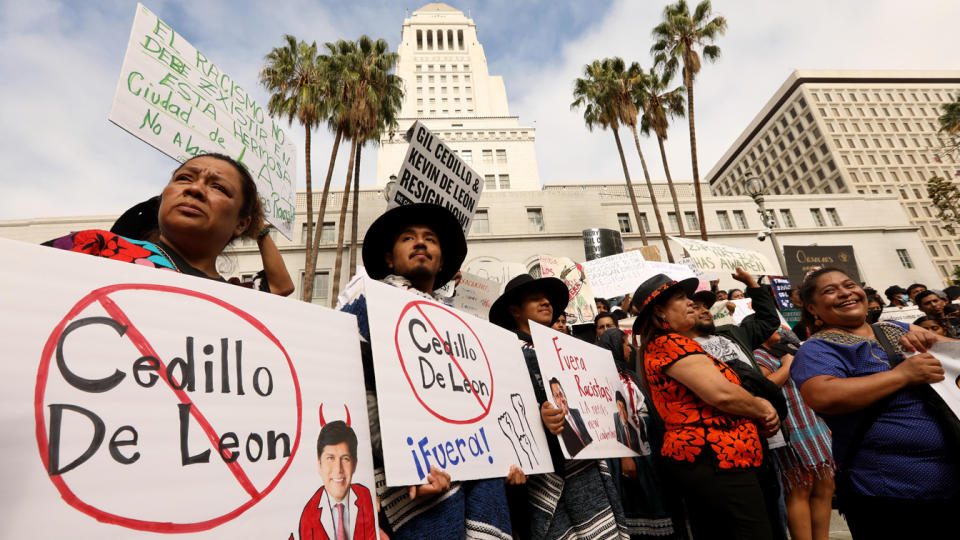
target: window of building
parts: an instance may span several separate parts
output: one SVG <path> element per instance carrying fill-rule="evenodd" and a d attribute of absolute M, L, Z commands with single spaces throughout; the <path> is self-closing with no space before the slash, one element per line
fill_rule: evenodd
<path fill-rule="evenodd" d="M 467 163 L 472 163 L 472 150 L 468 149 L 467 149 L 460 151 L 460 155 L 463 160 Z"/>
<path fill-rule="evenodd" d="M 824 227 L 826 224 L 823 217 L 822 212 L 816 208 L 811 208 L 810 212 L 814 222 L 817 227 Z"/>
<path fill-rule="evenodd" d="M 314 275 L 314 283 L 312 297 L 312 304 L 328 305 L 329 296 L 329 272 L 325 271 L 317 271 Z M 301 276 L 300 299 L 303 300 L 304 279 L 305 275 L 302 271 Z"/>
<path fill-rule="evenodd" d="M 631 224 L 630 219 L 628 213 L 618 213 L 617 216 L 619 227 L 621 233 L 628 233 L 632 232 Z"/>
<path fill-rule="evenodd" d="M 679 224 L 677 218 L 677 214 L 674 212 L 668 212 L 668 220 L 670 227 L 670 231 L 679 231 Z"/>
<path fill-rule="evenodd" d="M 527 208 L 528 226 L 530 232 L 544 232 L 544 225 L 542 213 L 542 209 L 538 208 Z"/>
<path fill-rule="evenodd" d="M 646 232 L 650 232 L 650 226 L 646 213 L 642 212 L 640 214 L 640 221 L 644 231 Z"/>
<path fill-rule="evenodd" d="M 684 212 L 687 230 L 695 230 L 699 229 L 699 224 L 696 212 Z"/>
<path fill-rule="evenodd" d="M 474 216 L 471 227 L 471 232 L 480 234 L 489 233 L 489 221 L 488 210 L 484 209 L 478 209 Z"/>
<path fill-rule="evenodd" d="M 492 189 L 496 189 L 496 179 L 495 175 L 489 174 L 484 176 L 485 184 L 485 189 L 489 190 Z"/>
<path fill-rule="evenodd" d="M 510 179 L 508 174 L 500 174 L 499 177 L 499 189 L 510 189 Z"/>
<path fill-rule="evenodd" d="M 784 226 L 788 228 L 792 228 L 796 227 L 795 221 L 792 215 L 792 211 L 789 209 L 781 209 L 780 212 Z"/>
<path fill-rule="evenodd" d="M 718 210 L 716 212 L 719 223 L 722 230 L 731 230 L 732 228 L 730 219 L 727 210 Z"/>
<path fill-rule="evenodd" d="M 747 229 L 748 225 L 744 211 L 740 210 L 733 210 L 733 215 L 738 228 L 741 229 Z"/>
<path fill-rule="evenodd" d="M 493 164 L 493 151 L 489 149 L 483 149 L 482 152 L 482 160 L 483 164 Z"/>
<path fill-rule="evenodd" d="M 931 244 L 932 245 L 928 245 L 928 248 L 930 252 L 933 257 L 938 257 L 939 255 L 937 251 L 935 246 Z"/>
<path fill-rule="evenodd" d="M 496 162 L 499 164 L 507 164 L 507 155 L 505 149 L 496 149 Z"/>

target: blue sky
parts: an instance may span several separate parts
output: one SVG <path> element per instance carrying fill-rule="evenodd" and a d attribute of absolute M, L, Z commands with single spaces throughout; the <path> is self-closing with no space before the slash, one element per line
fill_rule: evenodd
<path fill-rule="evenodd" d="M 0 122 L 0 158 L 5 165 L 1 176 L 0 219 L 66 215 L 115 214 L 159 191 L 176 163 L 106 121 L 137 3 L 117 0 L 81 2 L 1 0 L 0 5 Z M 960 17 L 960 2 L 880 0 L 865 3 L 848 0 L 808 0 L 802 3 L 753 0 L 714 1 L 714 11 L 727 15 L 731 27 L 719 42 L 724 54 L 719 63 L 705 66 L 695 88 L 701 175 L 709 170 L 793 69 L 957 69 L 955 23 Z M 600 2 L 491 0 L 487 2 L 449 2 L 473 16 L 493 75 L 503 75 L 512 111 L 524 125 L 536 125 L 538 160 L 542 182 L 623 181 L 610 133 L 587 133 L 578 114 L 569 110 L 571 83 L 591 59 L 617 55 L 649 65 L 650 29 L 655 25 L 666 2 L 659 0 L 613 0 Z M 287 33 L 318 42 L 368 35 L 385 38 L 395 48 L 405 12 L 423 4 L 386 1 L 322 2 L 302 0 L 286 2 L 148 0 L 145 4 L 264 103 L 266 97 L 255 80 L 264 55 Z M 688 136 L 684 121 L 671 130 L 667 152 L 674 178 L 690 178 Z M 314 133 L 314 171 L 324 168 L 333 138 L 322 131 Z M 642 141 L 654 178 L 663 178 L 655 142 Z M 362 185 L 374 185 L 375 150 L 364 152 Z M 303 131 L 296 124 L 290 132 L 302 152 Z M 642 175 L 635 153 L 629 158 L 633 177 Z"/>

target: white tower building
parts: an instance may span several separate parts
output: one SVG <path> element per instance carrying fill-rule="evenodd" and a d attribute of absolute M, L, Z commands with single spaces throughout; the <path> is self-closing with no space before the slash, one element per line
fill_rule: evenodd
<path fill-rule="evenodd" d="M 541 188 L 534 147 L 535 128 L 520 126 L 518 117 L 510 115 L 502 76 L 490 76 L 483 48 L 479 42 L 475 23 L 462 12 L 443 3 L 431 3 L 413 12 L 403 23 L 397 74 L 404 81 L 405 96 L 400 115 L 398 132 L 384 135 L 378 152 L 377 173 L 377 186 L 382 188 L 399 170 L 408 145 L 401 136 L 416 120 L 420 120 L 485 178 L 485 190 L 537 190 Z"/>

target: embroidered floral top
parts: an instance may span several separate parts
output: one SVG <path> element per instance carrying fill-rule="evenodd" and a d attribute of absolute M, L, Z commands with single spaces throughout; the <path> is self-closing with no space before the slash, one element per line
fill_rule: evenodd
<path fill-rule="evenodd" d="M 709 448 L 715 456 L 719 469 L 742 468 L 760 466 L 762 459 L 762 451 L 757 428 L 753 421 L 747 418 L 726 413 L 708 404 L 687 387 L 665 373 L 665 369 L 677 361 L 690 355 L 707 354 L 695 340 L 672 333 L 656 337 L 648 345 L 643 356 L 652 400 L 664 421 L 666 430 L 661 451 L 661 455 L 680 461 L 693 462 L 702 455 L 705 448 Z M 721 361 L 710 357 L 715 366 L 728 381 L 738 385 L 740 381 L 737 375 Z"/>

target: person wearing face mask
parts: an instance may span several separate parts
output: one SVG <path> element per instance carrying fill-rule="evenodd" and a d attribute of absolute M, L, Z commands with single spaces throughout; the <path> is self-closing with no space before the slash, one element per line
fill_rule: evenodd
<path fill-rule="evenodd" d="M 871 324 L 878 322 L 883 310 L 883 305 L 878 295 L 874 295 L 872 296 L 868 296 L 868 303 L 867 322 Z"/>
<path fill-rule="evenodd" d="M 897 285 L 894 285 L 887 288 L 884 293 L 890 302 L 890 306 L 900 308 L 907 307 L 910 303 L 907 290 Z"/>
<path fill-rule="evenodd" d="M 866 323 L 867 301 L 861 287 L 842 270 L 824 267 L 806 276 L 801 289 L 805 317 L 815 333 L 799 350 L 789 372 L 807 405 L 822 416 L 832 432 L 833 455 L 838 467 L 836 483 L 838 501 L 854 539 L 915 538 L 939 538 L 954 526 L 954 513 L 960 506 L 960 467 L 948 436 L 951 429 L 947 417 L 938 415 L 928 384 L 944 380 L 944 370 L 937 359 L 925 351 L 936 342 L 949 339 L 919 327 L 898 322 Z M 905 358 L 905 353 L 919 353 Z"/>

